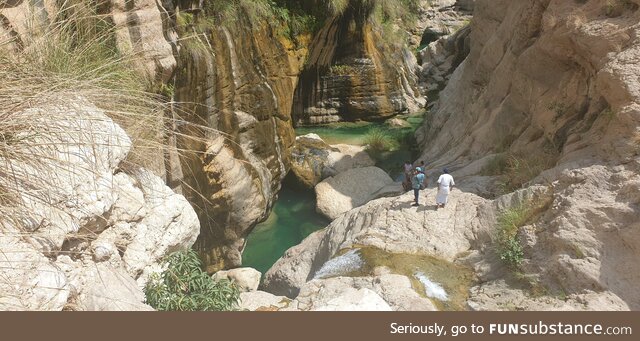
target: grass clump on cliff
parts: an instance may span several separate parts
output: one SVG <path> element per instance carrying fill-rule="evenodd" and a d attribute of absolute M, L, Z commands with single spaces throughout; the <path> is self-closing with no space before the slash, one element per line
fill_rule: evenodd
<path fill-rule="evenodd" d="M 305 3 L 301 3 L 297 1 L 277 0 L 219 0 L 206 2 L 204 8 L 207 17 L 213 19 L 213 23 L 217 25 L 222 25 L 239 20 L 243 17 L 247 17 L 252 22 L 256 22 L 263 21 L 273 25 L 278 34 L 287 38 L 297 43 L 301 35 L 310 34 L 319 28 L 319 24 L 321 24 L 321 12 Z"/>
<path fill-rule="evenodd" d="M 161 273 L 157 273 L 151 276 L 145 288 L 146 303 L 161 311 L 230 311 L 236 309 L 239 299 L 239 288 L 227 280 L 214 281 L 207 273 L 202 270 L 201 263 L 195 251 L 189 250 L 171 254 L 166 259 L 167 268 Z"/>
<path fill-rule="evenodd" d="M 498 218 L 496 229 L 497 252 L 501 260 L 512 270 L 518 270 L 523 261 L 524 257 L 524 253 L 518 237 L 518 231 L 521 226 L 524 226 L 528 218 L 527 208 L 524 206 L 517 206 L 503 211 Z"/>
<path fill-rule="evenodd" d="M 553 201 L 553 191 L 545 193 L 532 199 L 527 200 L 516 206 L 505 209 L 498 215 L 495 231 L 494 239 L 496 243 L 496 251 L 502 261 L 513 271 L 518 275 L 520 272 L 520 267 L 524 260 L 524 252 L 518 236 L 520 228 L 528 224 L 534 223 L 543 212 L 548 209 Z"/>
<path fill-rule="evenodd" d="M 537 152 L 529 153 L 509 152 L 497 154 L 485 165 L 482 171 L 483 175 L 499 176 L 497 194 L 498 195 L 509 193 L 521 188 L 541 173 L 541 172 L 554 166 L 558 154 L 550 150 L 544 150 Z"/>

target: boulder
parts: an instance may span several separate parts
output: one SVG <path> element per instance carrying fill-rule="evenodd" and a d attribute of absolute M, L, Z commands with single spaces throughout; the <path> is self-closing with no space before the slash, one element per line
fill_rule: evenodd
<path fill-rule="evenodd" d="M 348 289 L 338 294 L 332 296 L 332 298 L 324 302 L 314 302 L 314 306 L 313 311 L 392 311 L 391 307 L 378 295 L 370 289 L 363 288 L 358 290 L 352 289 Z"/>
<path fill-rule="evenodd" d="M 395 128 L 403 128 L 408 127 L 411 125 L 406 120 L 399 118 L 394 118 L 387 120 L 385 123 L 389 126 Z"/>
<path fill-rule="evenodd" d="M 360 280 L 347 277 L 339 277 L 335 278 L 322 280 L 313 280 L 303 287 L 299 296 L 289 304 L 289 306 L 283 310 L 304 311 L 391 311 L 391 308 L 384 299 L 374 291 L 364 286 L 360 285 Z"/>
<path fill-rule="evenodd" d="M 19 231 L 8 231 L 0 228 L 0 263 L 3 264 L 0 270 L 0 311 L 35 310 L 61 310 L 65 307 L 70 294 L 71 288 L 64 273 L 35 247 L 17 237 Z"/>
<path fill-rule="evenodd" d="M 90 267 L 85 267 L 77 269 L 78 273 L 74 274 L 69 274 L 76 291 L 70 301 L 70 305 L 73 309 L 87 311 L 144 311 L 153 310 L 153 308 L 143 303 L 145 299 L 144 293 L 140 289 L 135 280 L 124 271 L 105 263 L 101 263 Z"/>
<path fill-rule="evenodd" d="M 410 280 L 405 276 L 386 273 L 386 274 L 362 277 L 338 277 L 323 279 L 315 279 L 307 283 L 302 287 L 299 295 L 282 310 L 349 311 L 369 310 L 420 311 L 436 311 L 437 309 L 430 299 L 421 296 L 412 288 Z"/>
<path fill-rule="evenodd" d="M 320 182 L 328 177 L 334 176 L 339 173 L 349 169 L 363 167 L 372 166 L 376 163 L 368 154 L 363 147 L 343 144 L 333 145 L 327 145 L 317 134 L 309 134 L 296 137 L 296 142 L 292 150 L 291 159 L 291 170 L 301 184 L 307 187 L 312 188 Z"/>
<path fill-rule="evenodd" d="M 222 279 L 226 279 L 231 281 L 237 285 L 241 291 L 246 292 L 256 291 L 258 288 L 262 274 L 258 271 L 252 268 L 235 268 L 237 269 L 219 271 L 212 275 L 213 280 L 217 281 Z"/>
<path fill-rule="evenodd" d="M 340 215 L 371 200 L 375 199 L 378 191 L 394 182 L 384 170 L 376 167 L 365 167 L 348 170 L 325 180 L 318 184 L 315 189 L 317 204 L 317 211 L 332 220 L 336 219 Z"/>

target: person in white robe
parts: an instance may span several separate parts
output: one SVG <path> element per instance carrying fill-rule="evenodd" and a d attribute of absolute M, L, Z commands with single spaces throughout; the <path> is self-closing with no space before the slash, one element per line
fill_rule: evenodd
<path fill-rule="evenodd" d="M 447 169 L 444 169 L 442 174 L 437 181 L 438 186 L 438 190 L 436 199 L 436 203 L 438 208 L 444 208 L 447 202 L 449 194 L 451 190 L 451 187 L 455 185 L 454 179 L 449 173 Z"/>

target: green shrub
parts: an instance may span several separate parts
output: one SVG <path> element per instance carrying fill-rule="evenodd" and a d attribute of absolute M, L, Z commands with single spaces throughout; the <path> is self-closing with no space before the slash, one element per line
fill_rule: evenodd
<path fill-rule="evenodd" d="M 497 195 L 509 193 L 520 188 L 537 176 L 543 171 L 550 168 L 555 164 L 557 157 L 557 151 L 552 148 L 529 153 L 512 153 L 512 152 L 497 154 L 483 167 L 481 174 L 485 175 L 498 176 L 499 178 L 498 182 Z"/>
<path fill-rule="evenodd" d="M 228 311 L 236 309 L 239 298 L 239 290 L 234 284 L 226 280 L 216 282 L 206 273 L 202 270 L 200 261 L 195 250 L 186 251 L 173 253 L 166 258 L 167 269 L 160 274 L 152 275 L 145 288 L 146 303 L 158 310 L 165 311 Z"/>
<path fill-rule="evenodd" d="M 332 65 L 330 68 L 330 74 L 334 75 L 338 75 L 342 76 L 347 75 L 351 75 L 355 73 L 355 69 L 353 66 L 349 65 L 338 64 L 336 65 Z"/>
<path fill-rule="evenodd" d="M 524 258 L 524 253 L 521 245 L 518 239 L 518 229 L 526 223 L 529 214 L 525 206 L 519 206 L 517 207 L 505 210 L 498 218 L 496 230 L 497 250 L 499 256 L 502 261 L 513 270 L 518 270 Z"/>
<path fill-rule="evenodd" d="M 378 128 L 371 128 L 367 133 L 364 139 L 365 144 L 366 144 L 369 151 L 374 153 L 378 153 L 392 150 L 397 147 L 398 143 L 394 139 L 390 133 L 382 129 Z"/>

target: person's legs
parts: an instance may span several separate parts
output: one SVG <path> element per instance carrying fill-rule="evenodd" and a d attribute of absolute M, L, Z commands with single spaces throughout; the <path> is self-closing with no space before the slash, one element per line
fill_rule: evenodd
<path fill-rule="evenodd" d="M 419 205 L 419 189 L 414 189 L 415 205 Z"/>

